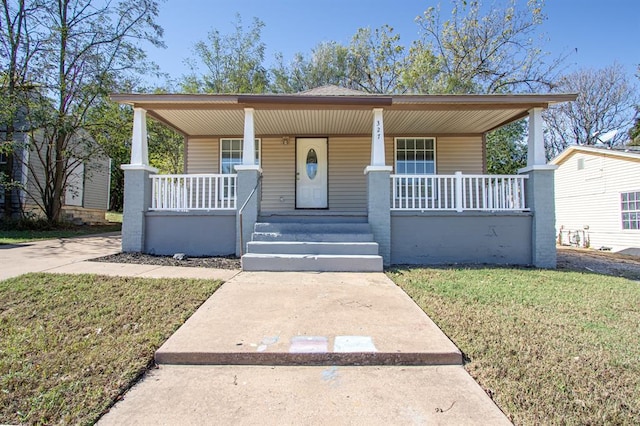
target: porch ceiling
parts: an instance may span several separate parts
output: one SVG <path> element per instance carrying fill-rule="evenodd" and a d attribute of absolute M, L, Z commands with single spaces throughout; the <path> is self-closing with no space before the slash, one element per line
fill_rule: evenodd
<path fill-rule="evenodd" d="M 549 104 L 576 99 L 574 95 L 447 95 L 415 96 L 407 95 L 390 97 L 381 95 L 351 96 L 250 95 L 112 95 L 112 100 L 146 109 L 149 115 L 188 136 L 229 136 L 242 135 L 244 126 L 244 107 L 255 108 L 254 123 L 256 136 L 283 135 L 366 135 L 372 132 L 372 108 L 383 107 L 385 133 L 391 135 L 427 134 L 433 135 L 452 134 L 481 134 L 527 115 L 528 110 L 534 107 L 546 108 Z"/>

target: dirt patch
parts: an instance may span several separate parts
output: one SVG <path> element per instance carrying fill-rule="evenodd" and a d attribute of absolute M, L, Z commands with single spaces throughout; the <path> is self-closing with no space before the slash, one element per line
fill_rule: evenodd
<path fill-rule="evenodd" d="M 634 280 L 640 280 L 640 257 L 636 256 L 582 249 L 567 247 L 558 247 L 557 256 L 558 270 L 569 270 L 586 272 L 623 277 Z"/>
<path fill-rule="evenodd" d="M 198 267 L 225 269 L 241 269 L 241 264 L 240 259 L 234 256 L 208 257 L 186 257 L 182 260 L 175 259 L 171 256 L 159 256 L 137 253 L 120 253 L 93 259 L 93 261 L 104 262 L 120 263 L 141 264 L 163 266 Z"/>

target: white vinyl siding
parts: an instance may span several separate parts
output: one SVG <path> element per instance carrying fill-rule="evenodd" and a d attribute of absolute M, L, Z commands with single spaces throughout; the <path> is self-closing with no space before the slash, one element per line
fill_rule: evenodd
<path fill-rule="evenodd" d="M 638 191 L 640 187 L 640 156 L 636 159 L 610 155 L 605 150 L 602 154 L 576 150 L 560 164 L 555 174 L 556 231 L 578 231 L 586 230 L 589 236 L 592 248 L 610 247 L 615 250 L 630 247 L 640 247 L 640 230 L 632 229 L 623 229 L 622 222 L 621 193 Z M 585 167 L 582 169 L 577 168 L 580 163 Z"/>

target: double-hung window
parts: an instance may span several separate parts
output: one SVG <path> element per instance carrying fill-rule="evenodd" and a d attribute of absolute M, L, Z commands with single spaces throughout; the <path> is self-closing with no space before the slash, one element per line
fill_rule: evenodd
<path fill-rule="evenodd" d="M 395 156 L 396 168 L 396 174 L 416 174 L 420 175 L 427 174 L 435 174 L 435 138 L 396 138 Z"/>
<path fill-rule="evenodd" d="M 640 191 L 633 192 L 629 192 L 621 193 L 621 203 L 622 225 L 622 229 L 627 230 L 636 230 L 640 229 Z"/>
<path fill-rule="evenodd" d="M 409 176 L 397 178 L 395 192 L 397 200 L 393 202 L 405 208 L 433 208 L 438 194 L 433 184 L 433 180 L 425 176 L 434 174 L 436 169 L 435 156 L 435 138 L 395 138 L 395 174 Z"/>
<path fill-rule="evenodd" d="M 243 144 L 243 139 L 240 138 L 236 139 L 220 139 L 220 173 L 225 174 L 231 174 L 235 173 L 234 166 L 242 164 Z M 256 165 L 260 165 L 260 139 L 255 139 L 255 152 L 254 156 Z"/>

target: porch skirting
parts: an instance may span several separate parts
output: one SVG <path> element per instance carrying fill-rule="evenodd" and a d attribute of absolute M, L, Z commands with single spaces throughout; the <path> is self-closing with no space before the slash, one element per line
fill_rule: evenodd
<path fill-rule="evenodd" d="M 391 264 L 450 264 L 454 263 L 532 265 L 531 241 L 532 235 L 532 213 L 510 213 L 468 212 L 452 214 L 448 212 L 391 212 Z"/>
<path fill-rule="evenodd" d="M 209 256 L 234 255 L 236 251 L 236 210 L 222 210 L 220 211 L 163 212 L 147 212 L 145 216 L 146 233 L 145 252 L 150 254 L 163 255 L 172 255 L 176 253 L 184 253 L 191 256 Z"/>

